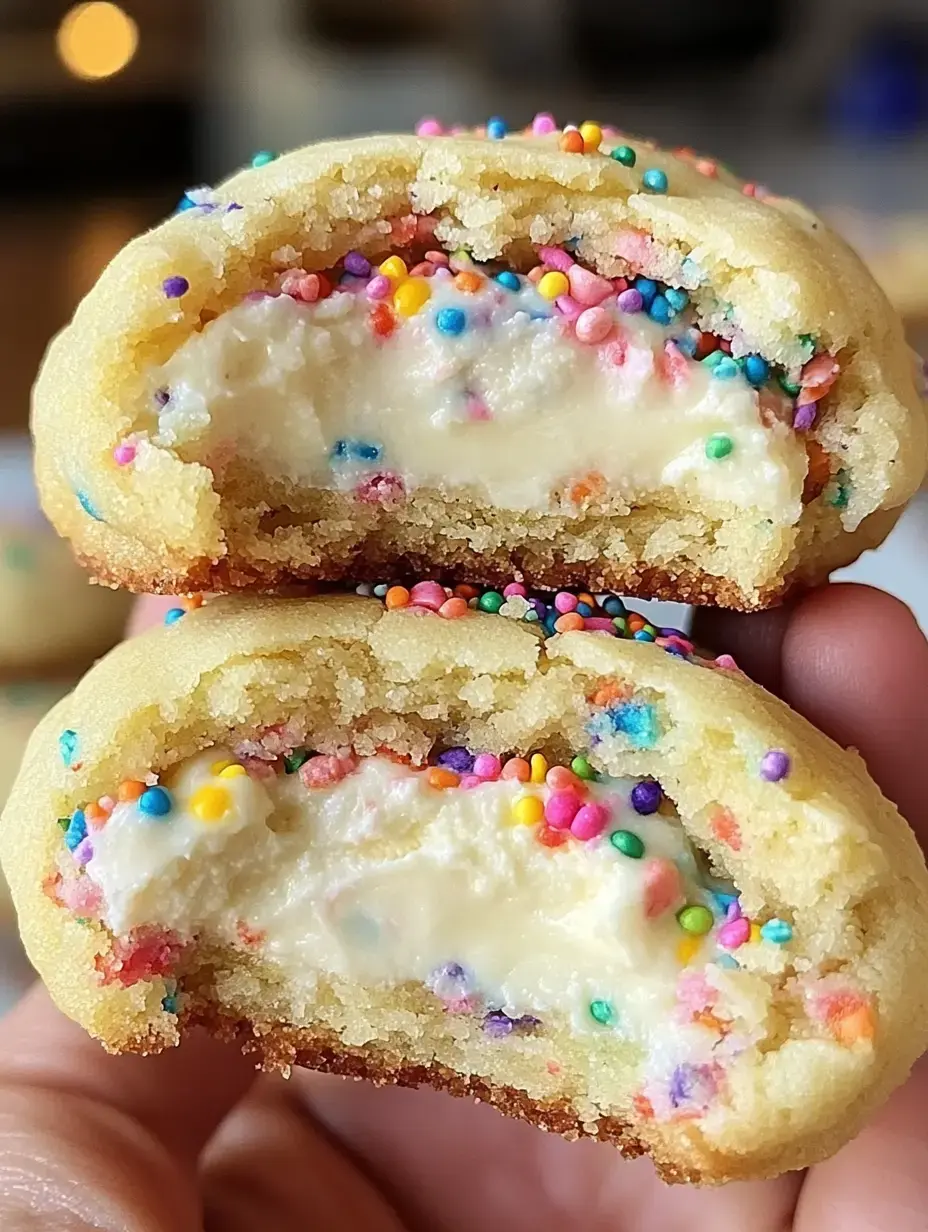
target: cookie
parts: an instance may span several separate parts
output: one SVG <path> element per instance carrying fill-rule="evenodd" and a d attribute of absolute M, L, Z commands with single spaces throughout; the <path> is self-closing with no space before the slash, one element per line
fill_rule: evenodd
<path fill-rule="evenodd" d="M 862 763 L 740 674 L 730 658 L 699 659 L 682 633 L 666 630 L 653 644 L 570 622 L 552 636 L 519 615 L 518 588 L 501 605 L 424 582 L 404 597 L 224 598 L 116 648 L 39 727 L 6 810 L 3 858 L 28 952 L 59 1006 L 114 1052 L 157 1053 L 197 1024 L 232 1038 L 270 1069 L 300 1065 L 387 1082 L 423 1084 L 478 1098 L 557 1133 L 608 1140 L 628 1155 L 650 1153 L 666 1180 L 708 1182 L 766 1176 L 819 1161 L 851 1137 L 928 1043 L 924 971 L 928 956 L 928 875 L 913 834 L 866 774 Z M 557 606 L 583 622 L 596 598 L 562 593 Z"/>
<path fill-rule="evenodd" d="M 74 676 L 120 637 L 128 615 L 130 597 L 92 584 L 85 571 L 77 566 L 67 545 L 56 536 L 39 511 L 32 482 L 27 443 L 0 443 L 0 677 L 25 676 L 70 667 Z"/>
<path fill-rule="evenodd" d="M 191 190 L 179 214 L 134 242 L 114 261 L 48 353 L 33 399 L 38 471 L 46 511 L 96 576 L 137 591 L 276 591 L 301 582 L 440 571 L 500 583 L 519 573 L 549 587 L 582 584 L 652 597 L 752 609 L 777 603 L 793 588 L 814 583 L 883 539 L 926 471 L 924 412 L 899 321 L 861 262 L 819 219 L 798 204 L 737 180 L 713 161 L 597 129 L 559 132 L 542 116 L 531 133 L 509 136 L 496 124 L 485 134 L 386 136 L 320 144 L 273 161 L 269 155 L 216 190 Z"/>

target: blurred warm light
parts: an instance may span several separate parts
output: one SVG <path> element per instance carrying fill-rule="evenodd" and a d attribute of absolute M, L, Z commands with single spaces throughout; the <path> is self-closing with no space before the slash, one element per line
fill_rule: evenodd
<path fill-rule="evenodd" d="M 68 11 L 62 20 L 57 33 L 57 46 L 60 57 L 67 68 L 73 75 L 86 80 L 97 80 L 113 76 L 125 68 L 132 59 L 137 49 L 139 36 L 136 22 L 116 4 L 105 2 L 80 3 Z"/>

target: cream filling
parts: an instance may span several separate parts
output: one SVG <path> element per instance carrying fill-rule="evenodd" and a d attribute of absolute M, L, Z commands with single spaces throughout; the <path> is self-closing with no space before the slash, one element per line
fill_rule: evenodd
<path fill-rule="evenodd" d="M 798 521 L 807 462 L 802 443 L 783 422 L 761 423 L 757 393 L 740 375 L 726 382 L 690 359 L 674 379 L 664 370 L 665 343 L 675 334 L 641 315 L 622 314 L 612 299 L 604 305 L 617 322 L 612 337 L 600 346 L 583 345 L 528 281 L 514 294 L 488 279 L 477 294 L 462 293 L 448 280 L 432 278 L 430 301 L 384 340 L 370 328 L 371 303 L 362 291 L 340 291 L 312 306 L 285 295 L 247 300 L 209 323 L 152 376 L 151 390 L 165 388 L 171 393 L 150 442 L 221 470 L 225 461 L 242 454 L 265 473 L 304 486 L 351 492 L 378 473 L 399 476 L 410 494 L 420 487 L 471 493 L 496 506 L 520 512 L 570 508 L 562 494 L 592 472 L 602 477 L 607 495 L 632 504 L 669 488 L 700 502 L 725 502 L 785 526 Z M 439 331 L 435 319 L 442 307 L 463 310 L 467 326 L 458 337 Z M 706 440 L 715 433 L 730 437 L 733 448 L 725 458 L 707 458 Z M 351 456 L 357 442 L 373 457 Z M 143 439 L 137 464 L 144 466 L 147 442 Z"/>
<path fill-rule="evenodd" d="M 646 918 L 642 900 L 648 859 L 662 855 L 680 868 L 687 903 L 712 904 L 683 828 L 675 818 L 637 815 L 628 802 L 633 781 L 613 780 L 591 786 L 590 796 L 608 805 L 611 819 L 602 837 L 549 848 L 538 841 L 537 827 L 512 823 L 512 801 L 527 791 L 544 791 L 506 779 L 442 792 L 429 786 L 425 776 L 381 758 L 363 760 L 358 770 L 334 785 L 308 790 L 297 776 L 217 778 L 211 768 L 220 754 L 215 749 L 185 762 L 168 780 L 174 806 L 166 818 L 145 817 L 132 802 L 118 804 L 102 830 L 94 832 L 87 873 L 103 892 L 105 923 L 119 936 L 142 924 L 159 924 L 189 939 L 198 935 L 240 946 L 244 927 L 260 953 L 280 970 L 296 996 L 311 1001 L 318 979 L 332 977 L 379 987 L 418 981 L 449 1001 L 475 996 L 483 1012 L 500 1009 L 512 1017 L 554 1015 L 580 1033 L 614 1029 L 645 1048 L 661 1070 L 688 1053 L 706 1054 L 706 1032 L 680 1023 L 675 1009 L 682 931 L 672 908 L 654 920 Z M 201 821 L 190 806 L 199 788 L 218 786 L 227 792 L 227 810 L 219 821 Z M 608 841 L 615 829 L 633 830 L 645 843 L 645 860 L 626 857 Z M 593 1002 L 609 1002 L 616 1020 L 606 1029 L 589 1012 Z M 464 969 L 460 988 L 446 975 L 450 964 Z M 705 938 L 706 958 L 715 953 L 715 944 Z"/>

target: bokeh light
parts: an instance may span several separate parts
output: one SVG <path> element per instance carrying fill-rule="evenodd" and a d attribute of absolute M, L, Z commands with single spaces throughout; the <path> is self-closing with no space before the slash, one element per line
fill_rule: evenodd
<path fill-rule="evenodd" d="M 98 80 L 111 77 L 123 70 L 131 61 L 138 47 L 139 35 L 136 22 L 116 4 L 94 0 L 94 2 L 78 4 L 67 12 L 62 20 L 57 33 L 57 46 L 59 55 L 65 66 L 74 76 L 86 80 Z"/>

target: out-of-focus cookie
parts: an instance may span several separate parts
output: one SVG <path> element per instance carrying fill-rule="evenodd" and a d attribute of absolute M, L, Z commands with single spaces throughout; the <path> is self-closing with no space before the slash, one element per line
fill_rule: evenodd
<path fill-rule="evenodd" d="M 811 211 L 734 178 L 711 159 L 665 150 L 593 125 L 562 133 L 543 115 L 526 136 L 494 122 L 484 133 L 446 136 L 431 122 L 418 134 L 324 143 L 257 165 L 217 189 L 192 192 L 182 213 L 134 242 L 114 261 L 50 350 L 35 393 L 33 418 L 43 502 L 53 522 L 97 576 L 138 591 L 276 590 L 295 582 L 439 571 L 499 582 L 521 573 L 544 585 L 585 584 L 646 596 L 751 608 L 774 604 L 796 587 L 817 582 L 883 538 L 926 472 L 925 417 L 899 320 L 859 259 Z"/>
<path fill-rule="evenodd" d="M 271 1068 L 297 1063 L 385 1082 L 423 1083 L 482 1099 L 555 1132 L 608 1139 L 629 1155 L 649 1151 L 666 1179 L 711 1182 L 765 1176 L 811 1164 L 838 1149 L 907 1072 L 927 1041 L 928 875 L 914 837 L 860 762 L 740 674 L 731 659 L 699 660 L 683 633 L 638 627 L 644 638 L 607 636 L 618 599 L 585 595 L 555 596 L 563 633 L 524 618 L 539 598 L 516 586 L 508 595 L 451 593 L 431 581 L 365 598 L 221 600 L 117 647 L 38 728 L 4 815 L 3 859 L 29 954 L 61 1008 L 114 1051 L 158 1052 L 196 1024 L 230 1035 Z"/>

